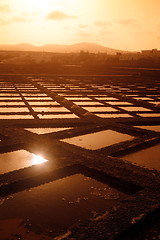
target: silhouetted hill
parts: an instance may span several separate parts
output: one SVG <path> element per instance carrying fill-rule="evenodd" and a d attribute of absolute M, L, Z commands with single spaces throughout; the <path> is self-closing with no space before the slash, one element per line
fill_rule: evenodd
<path fill-rule="evenodd" d="M 0 50 L 15 51 L 37 51 L 35 46 L 30 44 L 24 43 L 20 44 L 12 45 L 0 45 Z"/>
<path fill-rule="evenodd" d="M 117 50 L 119 49 L 114 49 L 106 47 L 94 43 L 90 43 L 84 42 L 83 43 L 79 43 L 71 45 L 67 45 L 51 44 L 40 46 L 36 46 L 29 44 L 25 43 L 14 45 L 0 45 L 0 50 L 17 51 L 37 51 L 54 52 L 65 53 L 74 52 L 87 51 L 95 53 L 102 52 L 100 53 L 116 54 L 117 52 L 124 53 L 128 51 Z"/>

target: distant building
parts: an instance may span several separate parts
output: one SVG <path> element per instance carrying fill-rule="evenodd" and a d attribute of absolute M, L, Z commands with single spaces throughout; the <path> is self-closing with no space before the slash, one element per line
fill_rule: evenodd
<path fill-rule="evenodd" d="M 131 61 L 138 60 L 142 57 L 141 56 L 140 52 L 132 52 L 134 53 L 128 52 L 130 53 L 122 53 L 124 54 L 120 53 L 117 53 L 117 57 L 118 57 L 120 61 Z"/>
<path fill-rule="evenodd" d="M 147 58 L 154 57 L 160 57 L 160 50 L 154 49 L 150 50 L 142 50 L 141 52 L 141 56 L 144 57 L 149 57 Z"/>

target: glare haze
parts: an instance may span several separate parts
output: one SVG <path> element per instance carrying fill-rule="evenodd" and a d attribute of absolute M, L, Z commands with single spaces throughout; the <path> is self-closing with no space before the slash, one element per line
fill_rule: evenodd
<path fill-rule="evenodd" d="M 80 0 L 0 0 L 0 44 L 14 44 L 27 43 L 39 46 L 47 44 L 73 44 L 81 42 L 90 42 L 113 48 L 125 50 L 140 50 L 145 49 L 160 48 L 160 19 L 159 17 L 160 1 L 158 0 Z"/>

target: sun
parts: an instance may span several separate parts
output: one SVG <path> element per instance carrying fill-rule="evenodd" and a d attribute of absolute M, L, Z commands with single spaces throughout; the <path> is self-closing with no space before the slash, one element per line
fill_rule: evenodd
<path fill-rule="evenodd" d="M 48 161 L 49 160 L 47 160 L 40 155 L 32 154 L 32 165 L 35 165 L 44 163 Z"/>
<path fill-rule="evenodd" d="M 21 0 L 16 0 L 17 4 L 18 5 L 16 5 L 19 11 L 31 12 L 44 13 L 42 12 L 46 13 L 44 12 L 49 11 L 51 10 L 55 3 L 59 3 L 59 0 L 23 0 L 19 1 Z"/>
<path fill-rule="evenodd" d="M 24 1 L 28 4 L 34 6 L 38 7 L 36 8 L 41 8 L 47 6 L 51 8 L 55 3 L 60 3 L 60 0 L 40 0 L 36 1 L 30 0 L 22 0 Z"/>
<path fill-rule="evenodd" d="M 51 1 L 49 0 L 40 0 L 36 1 L 30 0 L 29 3 L 29 4 L 34 5 L 32 6 L 36 8 L 35 9 L 43 11 L 48 10 L 51 8 Z"/>

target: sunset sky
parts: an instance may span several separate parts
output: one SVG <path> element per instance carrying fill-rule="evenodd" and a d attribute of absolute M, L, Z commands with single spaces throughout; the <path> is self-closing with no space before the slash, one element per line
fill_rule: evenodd
<path fill-rule="evenodd" d="M 80 42 L 91 42 L 103 45 L 108 47 L 125 50 L 138 50 L 156 48 L 160 49 L 160 0 L 0 0 L 0 44 L 10 44 L 29 43 L 34 45 L 55 44 L 72 44 Z"/>

